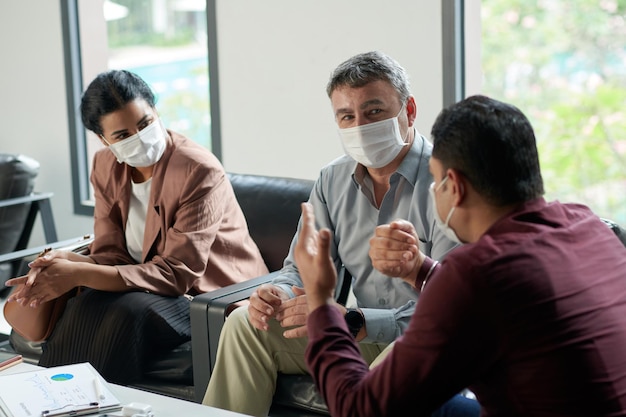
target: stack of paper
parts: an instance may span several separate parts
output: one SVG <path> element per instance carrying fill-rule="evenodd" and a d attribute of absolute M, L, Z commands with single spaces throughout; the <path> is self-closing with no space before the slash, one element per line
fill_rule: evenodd
<path fill-rule="evenodd" d="M 97 371 L 88 363 L 36 369 L 31 371 L 6 375 L 0 375 L 0 408 L 8 417 L 40 417 L 78 416 L 89 414 L 96 414 L 121 409 L 121 404 L 109 389 L 107 383 Z"/>

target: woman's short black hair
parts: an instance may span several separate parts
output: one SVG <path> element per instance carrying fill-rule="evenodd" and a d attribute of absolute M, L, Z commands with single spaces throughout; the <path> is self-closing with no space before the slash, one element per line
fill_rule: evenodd
<path fill-rule="evenodd" d="M 534 199 L 543 195 L 544 189 L 534 131 L 528 119 L 517 107 L 480 95 L 474 95 L 450 106 L 441 112 L 434 123 L 431 134 L 433 145 L 432 156 L 440 160 L 445 169 L 451 168 L 458 170 L 487 201 L 498 206 L 509 205 Z"/>
<path fill-rule="evenodd" d="M 83 94 L 80 107 L 82 121 L 86 129 L 100 135 L 103 133 L 100 121 L 103 116 L 120 109 L 130 102 L 140 98 L 145 100 L 151 107 L 155 107 L 156 101 L 155 96 L 150 87 L 144 80 L 137 75 L 126 70 L 109 70 L 98 75 L 89 85 Z"/>

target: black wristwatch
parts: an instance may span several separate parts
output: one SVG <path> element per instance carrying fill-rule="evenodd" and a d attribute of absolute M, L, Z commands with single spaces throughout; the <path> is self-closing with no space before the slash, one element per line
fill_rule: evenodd
<path fill-rule="evenodd" d="M 344 316 L 350 332 L 356 338 L 359 332 L 364 325 L 364 317 L 360 311 L 356 309 L 349 308 Z"/>

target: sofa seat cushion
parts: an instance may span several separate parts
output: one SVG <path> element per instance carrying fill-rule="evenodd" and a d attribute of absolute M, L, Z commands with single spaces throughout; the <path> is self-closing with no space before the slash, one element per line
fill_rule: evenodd
<path fill-rule="evenodd" d="M 156 358 L 147 364 L 144 374 L 144 379 L 174 382 L 185 385 L 194 386 L 191 340 L 180 345 L 174 349 Z"/>
<path fill-rule="evenodd" d="M 129 385 L 129 387 L 134 388 L 153 393 L 193 402 L 195 401 L 195 391 L 193 385 L 183 385 L 173 382 L 162 381 L 158 380 L 142 379 L 141 381 Z"/>

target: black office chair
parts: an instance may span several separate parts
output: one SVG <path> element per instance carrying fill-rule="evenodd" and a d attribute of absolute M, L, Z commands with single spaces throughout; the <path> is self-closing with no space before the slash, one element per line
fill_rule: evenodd
<path fill-rule="evenodd" d="M 5 296 L 8 292 L 4 287 L 4 283 L 10 278 L 17 275 L 20 257 L 10 256 L 2 258 L 1 256 L 26 249 L 28 245 L 37 214 L 40 213 L 45 236 L 46 242 L 53 242 L 58 241 L 50 204 L 51 193 L 33 193 L 35 180 L 39 172 L 40 164 L 35 160 L 24 155 L 0 153 L 0 293 Z"/>

